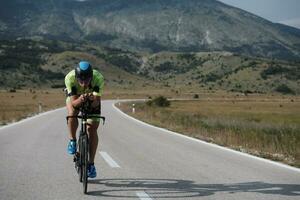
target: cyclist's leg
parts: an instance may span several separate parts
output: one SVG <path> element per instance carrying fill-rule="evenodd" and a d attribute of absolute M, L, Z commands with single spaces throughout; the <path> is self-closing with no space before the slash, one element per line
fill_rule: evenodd
<path fill-rule="evenodd" d="M 69 137 L 71 139 L 76 139 L 76 133 L 78 126 L 78 119 L 76 118 L 69 118 L 68 121 Z M 68 111 L 68 115 L 70 116 L 74 116 L 78 115 L 79 111 L 75 110 L 71 104 L 71 102 L 67 100 L 66 105 Z"/>
<path fill-rule="evenodd" d="M 89 121 L 87 128 L 89 137 L 90 151 L 90 163 L 94 163 L 95 155 L 97 151 L 98 141 L 98 135 L 97 130 L 99 126 L 99 121 L 97 120 L 89 120 L 88 123 Z"/>

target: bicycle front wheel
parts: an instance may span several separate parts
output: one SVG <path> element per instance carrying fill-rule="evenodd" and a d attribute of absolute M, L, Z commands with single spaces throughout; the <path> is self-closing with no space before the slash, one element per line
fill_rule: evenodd
<path fill-rule="evenodd" d="M 88 162 L 89 148 L 88 137 L 86 134 L 84 137 L 83 135 L 82 146 L 82 169 L 82 177 L 83 189 L 83 193 L 85 194 L 87 193 L 88 177 Z"/>

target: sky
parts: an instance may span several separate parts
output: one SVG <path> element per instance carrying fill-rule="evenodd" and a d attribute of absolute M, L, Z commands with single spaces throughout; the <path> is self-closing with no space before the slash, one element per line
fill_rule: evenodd
<path fill-rule="evenodd" d="M 300 0 L 218 0 L 229 5 L 237 7 L 257 15 L 262 17 L 273 22 L 277 22 L 300 28 Z"/>

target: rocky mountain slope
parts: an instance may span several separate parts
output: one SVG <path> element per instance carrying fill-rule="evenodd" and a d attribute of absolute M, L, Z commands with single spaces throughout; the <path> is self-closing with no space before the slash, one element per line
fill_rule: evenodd
<path fill-rule="evenodd" d="M 242 10 L 226 5 L 215 0 L 94 0 L 79 1 L 75 0 L 54 0 L 48 1 L 25 0 L 0 1 L 0 38 L 13 39 L 20 37 L 37 37 L 60 39 L 71 41 L 93 41 L 106 46 L 115 47 L 129 50 L 140 51 L 157 52 L 165 50 L 172 51 L 196 52 L 201 51 L 228 51 L 244 55 L 274 58 L 300 60 L 300 30 L 283 25 L 272 23 L 264 19 Z"/>

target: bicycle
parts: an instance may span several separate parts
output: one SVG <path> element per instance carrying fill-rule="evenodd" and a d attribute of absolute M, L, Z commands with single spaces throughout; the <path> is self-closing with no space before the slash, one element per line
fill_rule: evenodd
<path fill-rule="evenodd" d="M 91 118 L 97 118 L 102 119 L 104 126 L 105 121 L 105 117 L 100 115 L 90 114 L 88 114 L 91 107 L 91 101 L 87 99 L 80 108 L 81 115 L 73 116 L 68 116 L 66 117 L 67 121 L 67 123 L 69 118 L 76 118 L 81 119 L 81 128 L 79 136 L 77 143 L 78 149 L 75 154 L 73 160 L 75 163 L 75 169 L 79 176 L 79 181 L 83 183 L 83 194 L 87 194 L 88 177 L 87 172 L 88 174 L 89 148 L 89 139 L 87 133 L 87 119 Z"/>

